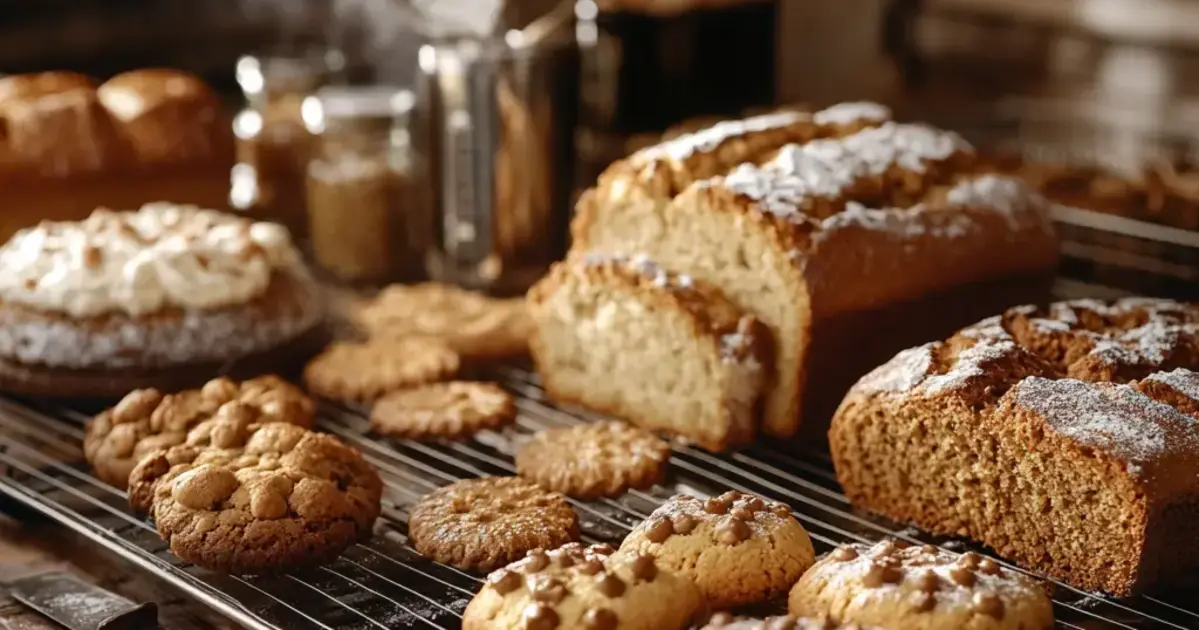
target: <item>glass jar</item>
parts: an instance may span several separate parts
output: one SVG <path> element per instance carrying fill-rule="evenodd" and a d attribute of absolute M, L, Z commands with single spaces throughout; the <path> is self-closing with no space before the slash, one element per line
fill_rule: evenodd
<path fill-rule="evenodd" d="M 413 281 L 424 279 L 424 257 L 430 228 L 426 210 L 412 181 L 417 167 L 409 142 L 408 118 L 414 104 L 411 92 L 384 88 L 343 88 L 327 88 L 304 102 L 304 115 L 310 131 L 318 136 L 315 154 L 307 167 L 307 201 L 310 245 L 316 265 L 339 281 L 352 284 L 376 284 Z"/>
<path fill-rule="evenodd" d="M 307 230 L 305 195 L 305 174 L 314 146 L 314 137 L 303 121 L 302 104 L 319 86 L 325 75 L 322 61 L 311 58 L 262 58 L 247 56 L 238 61 L 236 75 L 248 104 L 235 118 L 233 124 L 237 147 L 237 160 L 232 172 L 230 202 L 232 208 L 258 219 L 278 222 L 287 227 L 297 241 L 304 241 Z"/>

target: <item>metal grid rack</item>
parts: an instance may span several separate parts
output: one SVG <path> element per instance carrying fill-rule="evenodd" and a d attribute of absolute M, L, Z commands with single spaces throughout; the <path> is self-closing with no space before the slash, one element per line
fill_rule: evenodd
<path fill-rule="evenodd" d="M 464 608 L 479 585 L 479 577 L 423 559 L 406 544 L 407 509 L 423 494 L 450 481 L 471 476 L 512 474 L 512 447 L 531 433 L 547 427 L 572 425 L 595 418 L 586 412 L 558 407 L 547 401 L 535 375 L 522 367 L 504 366 L 487 374 L 517 395 L 519 415 L 516 425 L 501 432 L 484 432 L 469 442 L 429 444 L 377 439 L 369 435 L 369 423 L 360 410 L 322 405 L 319 426 L 361 449 L 385 480 L 384 510 L 371 541 L 353 547 L 331 565 L 275 576 L 240 577 L 217 575 L 185 564 L 171 556 L 149 522 L 129 512 L 124 493 L 92 477 L 79 455 L 86 413 L 71 409 L 0 398 L 0 474 L 0 491 L 91 539 L 247 627 L 257 629 L 458 628 Z M 971 547 L 955 540 L 937 538 L 855 511 L 839 489 L 827 454 L 763 444 L 741 453 L 714 455 L 688 446 L 676 446 L 668 482 L 647 492 L 633 491 L 618 499 L 573 504 L 580 517 L 585 542 L 618 542 L 633 526 L 676 491 L 707 497 L 731 489 L 759 493 L 791 504 L 821 554 L 839 543 L 896 537 L 917 544 L 929 543 L 960 551 Z M 1198 584 L 1120 601 L 1052 582 L 1059 628 L 1187 629 L 1199 627 Z M 1089 289 L 1064 283 L 1063 292 Z"/>

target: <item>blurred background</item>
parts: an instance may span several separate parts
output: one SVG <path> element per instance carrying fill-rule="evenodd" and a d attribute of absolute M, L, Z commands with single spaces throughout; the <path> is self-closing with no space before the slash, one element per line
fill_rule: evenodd
<path fill-rule="evenodd" d="M 1000 168 L 1020 170 L 1058 203 L 1071 274 L 1148 292 L 1192 290 L 1199 221 L 1199 180 L 1192 168 L 1199 126 L 1199 3 L 1179 0 L 49 0 L 36 2 L 0 1 L 0 71 L 12 75 L 67 68 L 103 79 L 130 69 L 152 66 L 184 69 L 202 76 L 222 98 L 237 147 L 219 195 L 231 209 L 286 222 L 327 272 L 351 283 L 436 277 L 502 292 L 520 291 L 565 249 L 572 201 L 609 163 L 649 143 L 712 121 L 782 107 L 815 107 L 843 100 L 871 99 L 889 104 L 901 118 L 924 120 L 958 130 L 994 157 Z"/>

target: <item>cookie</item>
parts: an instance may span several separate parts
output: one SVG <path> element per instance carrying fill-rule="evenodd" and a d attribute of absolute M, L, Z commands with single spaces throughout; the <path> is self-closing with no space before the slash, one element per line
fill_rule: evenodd
<path fill-rule="evenodd" d="M 879 628 L 838 624 L 830 621 L 826 618 L 803 618 L 789 615 L 764 618 L 753 618 L 735 617 L 728 613 L 722 612 L 714 615 L 700 630 L 872 630 L 883 630 Z"/>
<path fill-rule="evenodd" d="M 515 419 L 516 409 L 512 395 L 494 384 L 477 382 L 454 381 L 445 383 L 436 383 L 390 393 L 378 400 L 371 411 L 371 423 L 376 432 L 386 435 L 417 440 L 436 439 L 457 439 L 472 435 L 484 429 L 496 429 Z"/>
<path fill-rule="evenodd" d="M 671 452 L 669 444 L 646 431 L 621 422 L 603 421 L 569 428 L 543 430 L 517 450 L 515 461 L 518 474 L 549 490 L 584 499 L 619 496 L 630 488 L 643 489 L 652 486 L 664 477 Z"/>
<path fill-rule="evenodd" d="M 363 460 L 359 453 L 333 436 L 282 423 L 268 423 L 246 434 L 243 447 L 226 448 L 183 445 L 155 452 L 138 464 L 130 478 L 132 507 L 150 513 L 162 538 L 178 558 L 208 569 L 236 574 L 265 573 L 321 563 L 332 559 L 352 544 L 367 537 L 380 511 L 382 484 L 377 472 Z"/>
<path fill-rule="evenodd" d="M 714 609 L 724 609 L 765 602 L 784 594 L 814 562 L 814 550 L 808 535 L 786 505 L 735 491 L 704 500 L 689 495 L 678 495 L 667 501 L 629 534 L 621 546 L 620 553 L 642 553 L 656 557 L 661 567 L 693 580 Z"/>
<path fill-rule="evenodd" d="M 527 353 L 532 324 L 523 298 L 497 299 L 448 285 L 426 283 L 412 286 L 394 285 L 381 291 L 375 298 L 360 305 L 352 314 L 353 319 L 372 336 L 391 338 L 402 336 L 427 336 L 442 339 L 463 357 L 470 359 L 494 359 L 520 356 Z"/>
<path fill-rule="evenodd" d="M 610 547 L 600 545 L 586 548 L 576 543 L 552 551 L 535 550 L 525 558 L 491 574 L 482 589 L 466 608 L 463 618 L 463 630 L 506 630 L 514 628 L 533 630 L 573 629 L 594 630 L 679 630 L 686 627 L 703 604 L 699 592 L 688 580 L 660 568 L 651 557 L 635 555 L 618 558 L 609 558 Z"/>
<path fill-rule="evenodd" d="M 375 400 L 392 391 L 447 379 L 455 376 L 459 367 L 459 357 L 449 346 L 438 340 L 427 338 L 404 338 L 400 339 L 373 339 L 365 343 L 349 342 L 334 343 L 307 365 L 304 371 L 304 382 L 311 392 L 328 398 L 352 402 L 366 402 Z"/>
<path fill-rule="evenodd" d="M 885 541 L 872 546 L 857 544 L 842 547 L 827 555 L 798 581 L 789 595 L 789 611 L 795 615 L 826 616 L 837 622 L 881 625 L 896 630 L 967 628 L 974 630 L 1039 630 L 1052 628 L 1054 622 L 1051 602 L 1039 585 L 1030 578 L 1002 567 L 996 562 L 973 553 L 959 555 L 932 546 L 914 547 L 898 541 Z"/>
<path fill-rule="evenodd" d="M 101 413 L 87 424 L 83 446 L 85 457 L 98 478 L 123 490 L 127 485 L 130 473 L 141 458 L 153 451 L 184 443 L 187 435 L 197 424 L 218 414 L 252 415 L 251 424 L 267 422 L 284 422 L 308 428 L 312 426 L 314 417 L 314 402 L 299 389 L 275 376 L 263 376 L 239 383 L 223 378 L 212 379 L 201 388 L 166 395 L 155 389 L 136 390 L 128 394 L 115 406 Z"/>
<path fill-rule="evenodd" d="M 434 491 L 422 499 L 410 512 L 409 527 L 410 542 L 419 553 L 434 560 L 466 570 L 489 571 L 521 558 L 530 550 L 555 548 L 579 538 L 578 517 L 561 495 L 548 492 L 519 477 L 486 477 L 459 481 Z"/>

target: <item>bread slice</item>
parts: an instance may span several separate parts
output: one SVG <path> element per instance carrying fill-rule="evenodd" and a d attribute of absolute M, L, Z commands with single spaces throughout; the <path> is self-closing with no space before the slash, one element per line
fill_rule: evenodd
<path fill-rule="evenodd" d="M 1023 276 L 1048 276 L 1057 259 L 1056 241 L 1042 201 L 1018 180 L 983 174 L 973 150 L 957 135 L 923 126 L 892 123 L 885 107 L 867 103 L 848 103 L 815 113 L 783 112 L 722 124 L 643 150 L 610 167 L 581 199 L 571 232 L 578 251 L 642 251 L 669 269 L 709 282 L 745 311 L 761 319 L 776 339 L 774 385 L 766 400 L 764 427 L 767 434 L 785 437 L 797 432 L 809 375 L 850 374 L 848 380 L 814 383 L 808 390 L 833 395 L 833 406 L 853 380 L 878 363 L 861 364 L 862 348 L 898 351 L 896 336 L 880 334 L 889 307 L 976 283 Z M 811 350 L 824 327 L 836 327 L 850 315 L 875 310 L 880 312 L 835 335 L 844 341 L 814 360 Z M 918 317 L 941 318 L 936 301 Z M 937 334 L 946 334 L 972 320 L 968 318 Z"/>
<path fill-rule="evenodd" d="M 985 543 L 1007 558 L 1084 589 L 1126 595 L 1199 569 L 1199 395 L 1199 335 L 1199 308 L 1168 301 L 1137 299 L 1107 304 L 1091 301 L 1057 303 L 1045 311 L 1022 306 L 965 329 L 950 339 L 903 351 L 854 385 L 834 418 L 829 437 L 838 478 L 853 504 L 940 534 L 967 536 Z"/>
<path fill-rule="evenodd" d="M 669 273 L 643 256 L 578 255 L 555 265 L 547 276 L 530 290 L 528 298 L 536 329 L 530 348 L 546 389 L 553 398 L 573 402 L 627 419 L 647 429 L 682 436 L 712 451 L 748 443 L 755 435 L 758 402 L 770 368 L 768 332 L 754 317 L 745 315 L 715 289 L 688 276 Z"/>

